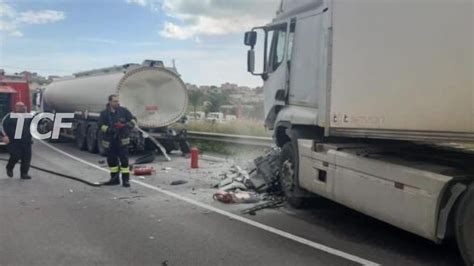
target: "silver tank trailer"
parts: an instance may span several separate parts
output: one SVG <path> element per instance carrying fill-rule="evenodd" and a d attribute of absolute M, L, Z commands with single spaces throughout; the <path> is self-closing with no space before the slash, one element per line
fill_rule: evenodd
<path fill-rule="evenodd" d="M 189 144 L 187 144 L 185 130 L 177 132 L 167 128 L 172 124 L 178 122 L 185 114 L 188 104 L 188 99 L 186 86 L 174 68 L 166 68 L 161 61 L 153 61 L 149 60 L 140 65 L 132 64 L 78 73 L 73 76 L 59 79 L 48 85 L 43 93 L 43 110 L 48 112 L 61 113 L 75 113 L 74 126 L 72 133 L 80 149 L 103 153 L 105 153 L 100 144 L 102 139 L 101 133 L 98 129 L 97 122 L 100 112 L 106 108 L 108 96 L 115 94 L 119 96 L 121 105 L 129 110 L 137 118 L 139 127 L 156 133 L 158 139 L 165 147 L 167 152 L 180 148 L 183 152 L 187 153 Z M 144 150 L 146 146 L 144 136 L 137 131 L 131 137 L 133 149 Z"/>
<path fill-rule="evenodd" d="M 45 111 L 80 113 L 90 116 L 97 116 L 106 106 L 108 95 L 117 94 L 120 98 L 121 105 L 129 109 L 138 120 L 140 127 L 151 129 L 166 127 L 180 120 L 186 112 L 188 101 L 186 86 L 179 76 L 174 71 L 161 67 L 154 67 L 139 65 L 128 65 L 128 66 L 105 69 L 80 73 L 74 77 L 57 80 L 48 86 L 43 95 Z"/>

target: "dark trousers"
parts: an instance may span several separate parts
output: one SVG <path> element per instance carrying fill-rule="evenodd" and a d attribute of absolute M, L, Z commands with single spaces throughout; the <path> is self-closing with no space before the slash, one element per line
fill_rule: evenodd
<path fill-rule="evenodd" d="M 129 155 L 128 146 L 126 146 L 120 145 L 119 141 L 112 141 L 110 145 L 110 147 L 107 152 L 107 159 L 108 165 L 111 169 L 117 167 L 121 168 L 122 169 L 127 168 L 128 170 L 129 164 Z"/>
<path fill-rule="evenodd" d="M 21 166 L 20 171 L 21 175 L 27 175 L 29 171 L 30 166 L 32 157 L 32 145 L 30 144 L 18 143 L 10 143 L 7 148 L 10 154 L 10 157 L 6 168 L 9 170 L 13 170 L 16 164 L 21 160 Z"/>

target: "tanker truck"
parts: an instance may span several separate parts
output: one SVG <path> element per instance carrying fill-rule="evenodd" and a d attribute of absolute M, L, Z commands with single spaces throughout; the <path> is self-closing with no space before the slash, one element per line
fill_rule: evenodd
<path fill-rule="evenodd" d="M 95 153 L 105 154 L 104 149 L 101 144 L 103 136 L 98 126 L 99 113 L 106 108 L 108 96 L 114 94 L 119 95 L 121 105 L 129 109 L 138 121 L 138 127 L 153 135 L 162 145 L 168 153 L 179 148 L 183 153 L 189 153 L 189 147 L 186 140 L 186 130 L 176 131 L 168 127 L 181 120 L 186 111 L 188 103 L 187 89 L 175 68 L 168 68 L 160 61 L 147 60 L 140 64 L 129 64 L 78 73 L 70 77 L 61 78 L 54 81 L 46 87 L 42 95 L 42 108 L 44 112 L 59 113 L 75 113 L 72 129 L 62 131 L 62 135 L 74 139 L 79 149 Z M 136 151 L 155 148 L 156 141 L 149 142 L 141 130 L 133 130 L 131 136 L 131 148 Z"/>
<path fill-rule="evenodd" d="M 249 72 L 262 78 L 264 83 L 266 126 L 273 131 L 274 140 L 281 149 L 279 160 L 281 187 L 291 205 L 298 207 L 309 197 L 323 197 L 438 243 L 454 238 L 467 265 L 474 265 L 474 154 L 465 143 L 474 141 L 474 45 L 473 0 L 395 1 L 313 0 L 282 0 L 275 18 L 267 25 L 256 27 L 246 33 L 244 42 L 250 49 L 247 56 Z"/>

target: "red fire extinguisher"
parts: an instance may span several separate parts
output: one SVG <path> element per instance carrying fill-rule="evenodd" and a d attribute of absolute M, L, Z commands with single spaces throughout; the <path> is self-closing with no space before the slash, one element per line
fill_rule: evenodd
<path fill-rule="evenodd" d="M 135 167 L 133 172 L 134 176 L 148 176 L 154 174 L 156 172 L 154 168 L 152 167 Z"/>
<path fill-rule="evenodd" d="M 199 156 L 199 150 L 195 147 L 191 149 L 191 167 L 192 169 L 196 169 L 199 168 L 198 162 Z"/>

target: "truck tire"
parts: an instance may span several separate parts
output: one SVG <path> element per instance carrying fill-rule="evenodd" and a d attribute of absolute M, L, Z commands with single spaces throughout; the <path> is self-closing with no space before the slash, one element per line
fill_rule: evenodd
<path fill-rule="evenodd" d="M 89 152 L 94 154 L 98 152 L 97 135 L 98 131 L 96 126 L 94 125 L 92 125 L 88 127 L 87 132 L 87 149 Z"/>
<path fill-rule="evenodd" d="M 76 128 L 74 132 L 75 141 L 78 148 L 83 151 L 87 149 L 86 133 L 86 128 L 84 124 L 83 123 L 79 123 Z"/>
<path fill-rule="evenodd" d="M 474 184 L 471 184 L 467 191 L 463 196 L 460 202 L 457 210 L 455 222 L 455 229 L 456 237 L 459 249 L 465 261 L 466 265 L 474 265 Z"/>
<path fill-rule="evenodd" d="M 304 203 L 304 198 L 300 197 L 296 195 L 296 191 L 298 187 L 297 179 L 298 160 L 297 151 L 295 146 L 292 141 L 285 143 L 281 150 L 280 157 L 280 182 L 281 188 L 286 197 L 288 204 L 294 208 L 299 208 L 303 207 Z"/>

